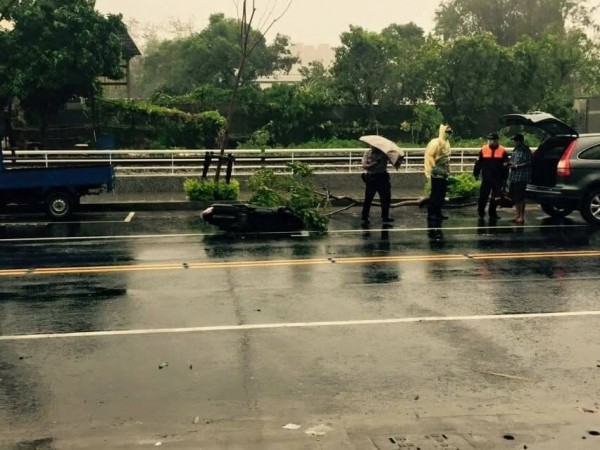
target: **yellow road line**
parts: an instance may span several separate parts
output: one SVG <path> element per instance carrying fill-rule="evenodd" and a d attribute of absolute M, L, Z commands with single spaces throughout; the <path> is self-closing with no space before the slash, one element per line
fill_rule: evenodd
<path fill-rule="evenodd" d="M 7 271 L 2 270 L 1 272 L 0 270 L 0 276 L 21 276 L 26 275 L 28 271 L 26 270 L 5 270 Z"/>
<path fill-rule="evenodd" d="M 492 260 L 559 258 L 571 258 L 578 257 L 583 258 L 600 257 L 600 251 L 590 251 L 582 250 L 578 251 L 503 253 L 431 255 L 406 255 L 366 257 L 341 257 L 326 259 L 322 258 L 310 259 L 297 259 L 218 262 L 202 262 L 126 265 L 36 268 L 26 269 L 10 269 L 0 270 L 0 277 L 35 275 L 55 275 L 132 272 L 152 271 L 232 269 L 327 265 L 332 263 L 348 265 L 355 264 L 426 262 L 440 262 L 464 260 L 474 260 L 479 261 Z"/>

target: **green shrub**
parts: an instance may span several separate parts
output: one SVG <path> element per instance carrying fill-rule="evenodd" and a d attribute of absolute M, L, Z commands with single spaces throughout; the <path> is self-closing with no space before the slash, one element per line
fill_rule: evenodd
<path fill-rule="evenodd" d="M 213 180 L 207 180 L 187 179 L 184 183 L 184 190 L 188 198 L 193 201 L 209 201 L 214 199 L 215 184 Z"/>
<path fill-rule="evenodd" d="M 470 173 L 460 173 L 460 174 L 449 177 L 448 184 L 447 197 L 450 199 L 465 198 L 477 196 L 480 186 L 480 181 L 476 180 Z M 428 180 L 425 186 L 425 195 L 429 196 L 431 192 L 431 184 Z"/>
<path fill-rule="evenodd" d="M 184 190 L 186 194 L 191 201 L 195 201 L 208 202 L 218 200 L 237 200 L 240 193 L 240 183 L 236 180 L 231 180 L 230 184 L 223 182 L 215 183 L 215 181 L 206 179 L 187 179 L 184 183 Z"/>
<path fill-rule="evenodd" d="M 461 173 L 455 176 L 451 176 L 449 181 L 448 196 L 450 198 L 462 198 L 473 197 L 477 195 L 480 187 L 480 181 L 474 178 L 472 174 L 468 173 Z"/>
<path fill-rule="evenodd" d="M 240 183 L 236 180 L 231 180 L 229 184 L 224 182 L 220 182 L 216 185 L 215 194 L 215 200 L 226 200 L 230 201 L 239 199 L 240 189 Z"/>

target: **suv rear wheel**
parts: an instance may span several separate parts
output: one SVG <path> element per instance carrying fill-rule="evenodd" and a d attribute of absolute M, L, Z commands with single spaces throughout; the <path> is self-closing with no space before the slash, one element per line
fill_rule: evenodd
<path fill-rule="evenodd" d="M 590 223 L 594 225 L 600 226 L 600 187 L 596 187 L 591 190 L 585 198 L 582 204 L 581 213 L 584 219 Z"/>
<path fill-rule="evenodd" d="M 559 207 L 551 204 L 545 203 L 540 204 L 542 210 L 548 215 L 554 218 L 562 218 L 566 217 L 573 212 L 575 208 L 570 206 L 564 207 Z"/>

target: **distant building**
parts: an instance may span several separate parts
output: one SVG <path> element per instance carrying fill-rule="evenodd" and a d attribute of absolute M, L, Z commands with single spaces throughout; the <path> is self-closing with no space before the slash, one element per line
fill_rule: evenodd
<path fill-rule="evenodd" d="M 579 133 L 596 133 L 600 132 L 600 97 L 598 96 L 579 98 L 575 99 L 574 108 L 576 115 L 576 128 Z"/>
<path fill-rule="evenodd" d="M 131 98 L 131 78 L 130 67 L 131 59 L 142 54 L 127 31 L 125 33 L 120 36 L 122 44 L 122 54 L 121 67 L 125 75 L 121 80 L 112 80 L 105 77 L 100 78 L 100 83 L 103 88 L 105 98 Z"/>
<path fill-rule="evenodd" d="M 330 67 L 334 61 L 335 55 L 335 50 L 330 46 L 326 44 L 312 45 L 295 44 L 291 46 L 291 53 L 300 59 L 300 63 L 293 66 L 289 74 L 277 74 L 267 77 L 262 77 L 257 80 L 260 86 L 265 89 L 277 84 L 295 84 L 302 82 L 302 77 L 299 71 L 300 67 L 307 66 L 311 62 L 317 61 L 322 63 L 326 67 Z"/>

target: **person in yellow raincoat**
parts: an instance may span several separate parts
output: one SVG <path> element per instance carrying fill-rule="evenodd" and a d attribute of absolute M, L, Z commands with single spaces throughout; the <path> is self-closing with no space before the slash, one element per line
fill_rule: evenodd
<path fill-rule="evenodd" d="M 426 177 L 431 183 L 431 192 L 428 207 L 428 220 L 440 221 L 448 218 L 442 214 L 442 208 L 444 204 L 448 185 L 448 179 L 450 172 L 450 165 L 451 147 L 449 141 L 452 131 L 451 127 L 445 123 L 439 126 L 439 133 L 438 137 L 431 140 L 427 146 L 425 152 L 425 158 L 424 172 Z"/>

